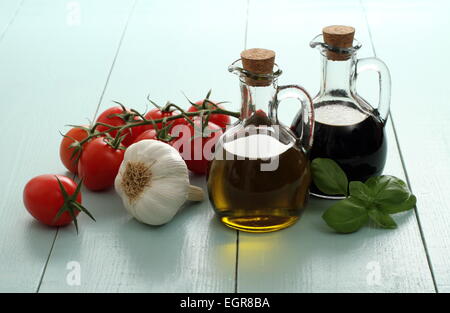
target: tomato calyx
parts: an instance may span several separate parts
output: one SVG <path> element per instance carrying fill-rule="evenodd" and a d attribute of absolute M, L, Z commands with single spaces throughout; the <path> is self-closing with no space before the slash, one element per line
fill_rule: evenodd
<path fill-rule="evenodd" d="M 92 131 L 92 129 L 88 127 L 81 125 L 77 125 L 67 124 L 69 125 L 64 125 L 68 127 L 78 128 L 84 130 L 88 133 L 91 133 Z"/>
<path fill-rule="evenodd" d="M 60 132 L 61 136 L 65 137 L 63 138 L 68 138 L 72 140 L 74 142 L 69 145 L 69 148 L 73 150 L 71 154 L 70 159 L 74 161 L 72 162 L 76 162 L 78 161 L 81 154 L 82 146 L 80 143 L 81 142 L 77 140 L 71 136 L 66 135 Z"/>
<path fill-rule="evenodd" d="M 212 90 L 210 89 L 205 97 L 201 103 L 202 104 L 200 104 L 193 102 L 185 96 L 190 104 L 196 108 L 198 110 L 203 110 L 207 109 L 207 104 L 209 104 L 214 107 L 217 108 L 218 108 L 216 104 L 209 100 L 209 98 L 212 92 Z"/>
<path fill-rule="evenodd" d="M 175 104 L 169 101 L 161 108 L 160 107 L 161 112 L 173 112 L 177 110 L 180 111 L 180 114 L 188 123 L 193 124 L 191 119 L 182 108 Z M 151 102 L 159 108 L 159 107 L 157 104 L 150 100 Z M 163 119 L 163 125 L 167 124 L 166 123 L 165 119 L 164 121 Z M 185 96 L 187 99 L 186 95 Z"/>
<path fill-rule="evenodd" d="M 218 125 L 223 129 L 230 123 L 229 116 L 240 118 L 240 113 L 227 110 L 219 106 L 227 101 L 217 103 L 209 100 L 211 93 L 210 89 L 203 101 L 195 103 L 186 98 L 196 111 L 185 110 L 173 103 L 169 101 L 163 106 L 158 105 L 147 96 L 147 100 L 156 108 L 144 114 L 142 114 L 135 110 L 126 108 L 123 104 L 117 101 L 113 101 L 117 106 L 110 108 L 102 113 L 92 125 L 88 128 L 88 136 L 82 139 L 77 142 L 72 140 L 70 148 L 74 149 L 72 157 L 79 159 L 82 152 L 82 147 L 95 138 L 100 137 L 106 138 L 109 136 L 114 139 L 108 139 L 108 144 L 112 147 L 118 149 L 123 149 L 120 144 L 127 147 L 133 143 L 138 136 L 147 130 L 152 129 L 157 130 L 158 140 L 169 142 L 178 138 L 172 135 L 174 126 L 186 125 L 194 127 L 194 120 L 198 119 L 202 120 L 202 130 L 207 127 L 208 121 Z"/>
<path fill-rule="evenodd" d="M 148 94 L 147 99 L 151 104 L 162 112 L 167 113 L 169 113 L 175 111 L 175 109 L 172 109 L 172 106 L 176 106 L 176 105 L 172 103 L 169 101 L 168 100 L 164 106 L 162 106 L 158 105 L 158 104 L 151 100 L 150 95 L 149 96 Z"/>
<path fill-rule="evenodd" d="M 128 134 L 121 135 L 119 131 L 116 136 L 117 137 L 113 137 L 109 134 L 106 134 L 106 135 L 103 139 L 104 142 L 112 148 L 116 150 L 126 150 L 126 148 L 123 144 L 122 146 L 122 141 L 126 138 Z"/>
<path fill-rule="evenodd" d="M 79 183 L 75 191 L 72 195 L 69 195 L 58 177 L 55 175 L 62 194 L 64 199 L 64 203 L 55 216 L 52 223 L 54 223 L 61 217 L 63 213 L 68 212 L 73 220 L 77 233 L 78 235 L 79 231 L 78 226 L 77 217 L 75 213 L 77 211 L 83 212 L 89 216 L 93 221 L 96 221 L 92 214 L 86 209 L 83 205 L 76 201 L 81 188 L 82 182 Z"/>
<path fill-rule="evenodd" d="M 70 157 L 70 159 L 77 163 L 81 155 L 82 149 L 82 142 L 76 139 L 71 136 L 64 134 L 60 132 L 60 133 L 64 138 L 68 138 L 72 140 L 74 142 L 69 145 L 69 149 L 73 149 L 73 151 Z M 76 125 L 65 125 L 67 126 L 84 130 L 85 131 L 89 134 L 91 134 L 93 130 L 89 128 L 84 126 Z"/>
<path fill-rule="evenodd" d="M 201 102 L 201 104 L 193 102 L 188 98 L 185 96 L 189 103 L 193 106 L 198 110 L 219 109 L 221 109 L 219 105 L 229 103 L 229 101 L 214 102 L 210 100 L 210 96 L 212 92 L 212 89 L 210 89 L 205 97 Z"/>
<path fill-rule="evenodd" d="M 116 103 L 118 105 L 122 108 L 122 113 L 117 113 L 108 115 L 107 117 L 109 118 L 118 117 L 122 119 L 125 123 L 132 123 L 136 121 L 135 119 L 136 113 L 137 112 L 132 112 L 135 110 L 128 110 L 122 103 L 113 100 L 112 102 Z"/>
<path fill-rule="evenodd" d="M 154 131 L 155 129 L 157 139 L 162 140 L 160 141 L 168 142 L 172 141 L 175 137 L 174 137 L 170 134 L 171 126 L 172 125 L 168 124 L 163 127 L 164 128 L 159 129 L 155 128 Z"/>
<path fill-rule="evenodd" d="M 205 138 L 209 138 L 213 133 L 223 131 L 220 129 L 213 129 L 207 126 L 209 125 L 210 114 L 207 114 L 205 117 L 201 116 L 201 121 L 200 125 L 194 123 L 194 133 L 191 140 L 201 137 Z"/>
<path fill-rule="evenodd" d="M 197 117 L 201 117 L 206 116 L 206 120 L 211 122 L 219 126 L 224 130 L 231 122 L 229 115 L 233 115 L 226 112 L 223 108 L 222 104 L 229 103 L 228 101 L 216 102 L 210 100 L 211 90 L 209 90 L 205 98 L 199 101 L 193 102 L 185 96 L 188 101 L 191 105 L 188 110 L 189 114 L 194 112 L 198 114 Z M 206 124 L 208 123 L 204 123 L 204 128 Z"/>
<path fill-rule="evenodd" d="M 194 126 L 194 124 L 190 116 L 186 112 L 186 111 L 177 105 L 169 101 L 167 101 L 165 105 L 161 107 L 153 101 L 148 96 L 147 99 L 151 104 L 155 106 L 156 110 L 156 115 L 161 114 L 162 119 L 157 123 L 151 113 L 154 109 L 148 112 L 143 119 L 151 122 L 154 130 L 155 130 L 157 139 L 165 142 L 169 142 L 177 138 L 171 135 L 172 130 L 175 126 L 184 125 L 190 124 Z M 172 116 L 178 116 L 178 119 L 173 119 Z M 158 111 L 161 113 L 157 113 Z"/>
<path fill-rule="evenodd" d="M 169 101 L 167 101 L 165 105 L 162 107 L 161 107 L 157 105 L 155 104 L 157 103 L 152 102 L 152 104 L 156 105 L 156 107 L 160 109 L 162 113 L 163 112 L 166 113 L 170 113 L 176 110 L 177 109 L 173 109 L 172 107 L 174 104 Z"/>

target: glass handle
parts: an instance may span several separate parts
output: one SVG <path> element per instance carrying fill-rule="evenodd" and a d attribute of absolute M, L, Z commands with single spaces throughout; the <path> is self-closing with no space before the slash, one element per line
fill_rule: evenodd
<path fill-rule="evenodd" d="M 301 133 L 299 139 L 302 145 L 307 152 L 311 149 L 313 143 L 314 123 L 314 114 L 312 100 L 310 96 L 304 88 L 298 85 L 286 85 L 277 87 L 277 90 L 275 96 L 275 100 L 272 104 L 270 109 L 270 113 L 272 117 L 274 117 L 276 122 L 278 123 L 278 106 L 283 100 L 290 99 L 296 99 L 300 102 L 301 106 L 301 123 L 302 121 Z"/>
<path fill-rule="evenodd" d="M 356 66 L 356 73 L 357 77 L 360 73 L 370 70 L 378 73 L 379 81 L 379 103 L 377 109 L 383 121 L 386 121 L 389 113 L 390 108 L 391 88 L 391 79 L 389 70 L 384 62 L 377 58 L 372 57 L 370 58 L 366 58 L 358 59 Z"/>

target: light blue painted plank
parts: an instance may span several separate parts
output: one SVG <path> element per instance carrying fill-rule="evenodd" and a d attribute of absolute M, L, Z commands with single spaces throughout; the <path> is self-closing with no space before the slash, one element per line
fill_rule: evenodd
<path fill-rule="evenodd" d="M 121 201 L 113 190 L 99 194 L 85 192 L 86 205 L 90 207 L 95 214 L 97 220 L 95 224 L 87 222 L 83 224 L 78 237 L 71 230 L 60 230 L 40 291 L 45 292 L 221 292 L 232 292 L 234 287 L 234 272 L 236 257 L 236 232 L 222 227 L 213 215 L 212 209 L 207 201 L 185 207 L 169 224 L 158 227 L 152 227 L 141 224 L 125 213 Z M 80 285 L 67 285 L 66 278 L 70 272 L 67 268 L 67 264 L 73 261 L 80 263 Z M 202 185 L 204 177 L 197 177 L 190 180 L 194 185 Z"/>
<path fill-rule="evenodd" d="M 22 189 L 30 178 L 42 173 L 64 173 L 64 169 L 59 160 L 59 143 L 61 139 L 58 130 L 64 131 L 64 125 L 70 122 L 83 123 L 93 114 L 93 109 L 97 105 L 123 29 L 133 1 L 87 1 L 78 1 L 80 17 L 79 23 L 68 23 L 68 14 L 72 13 L 73 8 L 68 8 L 65 1 L 26 1 L 0 45 L 0 107 L 4 113 L 0 115 L 2 130 L 1 145 L 5 152 L 0 157 L 0 182 L 3 192 L 0 204 L 0 291 L 36 292 L 56 232 L 55 229 L 41 226 L 27 213 L 22 203 Z M 64 230 L 70 232 L 78 242 L 82 237 L 76 237 L 72 226 Z M 87 218 L 81 217 L 80 224 L 90 223 Z"/>
<path fill-rule="evenodd" d="M 0 2 L 0 42 L 5 35 L 9 27 L 14 20 L 18 13 L 23 2 L 23 0 L 6 0 Z"/>
<path fill-rule="evenodd" d="M 164 104 L 169 100 L 184 107 L 188 105 L 183 93 L 193 100 L 203 98 L 211 88 L 213 99 L 232 101 L 228 108 L 238 110 L 240 103 L 240 96 L 236 91 L 237 77 L 227 72 L 228 66 L 237 58 L 244 45 L 245 33 L 246 1 L 235 0 L 222 3 L 197 0 L 193 2 L 173 1 L 166 3 L 139 4 L 137 15 L 133 20 L 118 61 L 101 106 L 105 109 L 111 105 L 111 100 L 121 101 L 142 111 L 153 108 L 146 99 L 147 95 L 158 104 Z"/>
<path fill-rule="evenodd" d="M 60 230 L 42 286 L 41 291 L 100 292 L 233 292 L 235 280 L 236 232 L 219 224 L 208 201 L 188 206 L 168 224 L 160 227 L 145 226 L 138 223 L 126 213 L 119 198 L 112 190 L 105 193 L 95 193 L 85 192 L 86 205 L 91 208 L 97 218 L 97 223 L 84 223 L 77 238 L 71 229 Z M 139 1 L 131 20 L 101 106 L 101 111 L 111 105 L 111 100 L 118 100 L 139 110 L 145 110 L 147 93 L 159 104 L 169 100 L 187 107 L 187 102 L 179 90 L 194 98 L 202 98 L 211 87 L 218 99 L 235 100 L 237 95 L 237 78 L 227 72 L 227 65 L 237 58 L 244 42 L 246 3 L 242 1 L 213 2 L 197 0 L 188 2 L 178 1 L 151 2 Z M 81 269 L 81 286 L 69 286 L 66 282 L 66 264 L 71 261 L 79 262 Z M 191 181 L 193 185 L 205 186 L 203 176 L 193 176 Z"/>
<path fill-rule="evenodd" d="M 238 292 L 433 292 L 434 288 L 415 214 L 411 212 L 395 217 L 400 227 L 395 230 L 383 230 L 370 227 L 366 227 L 351 235 L 339 235 L 332 232 L 321 219 L 322 212 L 333 202 L 312 198 L 307 210 L 301 220 L 295 225 L 283 231 L 261 235 L 241 232 L 239 236 L 239 255 Z M 323 26 L 335 24 L 350 24 L 356 27 L 356 37 L 364 44 L 359 57 L 370 56 L 372 51 L 365 21 L 358 1 L 321 1 L 307 2 L 285 1 L 252 1 L 249 11 L 248 47 L 260 46 L 275 49 L 278 54 L 277 62 L 285 71 L 280 83 L 301 83 L 314 92 L 318 89 L 320 66 L 318 52 L 309 48 L 309 42 L 316 34 L 320 33 Z M 391 124 L 388 123 L 389 156 L 385 172 L 405 179 Z M 367 81 L 359 84 L 359 89 L 364 96 L 369 88 L 376 88 Z M 293 109 L 285 108 L 284 118 L 292 117 Z"/>
<path fill-rule="evenodd" d="M 403 157 L 412 188 L 418 199 L 417 210 L 439 292 L 450 292 L 450 196 L 448 191 L 450 187 L 450 167 L 449 163 L 450 147 L 450 129 L 449 122 L 450 110 L 448 92 L 448 74 L 450 70 L 450 61 L 444 53 L 450 48 L 450 23 L 448 16 L 450 5 L 449 1 L 380 1 L 376 2 L 364 1 L 375 48 L 378 56 L 386 60 L 390 66 L 392 74 L 395 79 L 393 87 L 392 111 Z"/>

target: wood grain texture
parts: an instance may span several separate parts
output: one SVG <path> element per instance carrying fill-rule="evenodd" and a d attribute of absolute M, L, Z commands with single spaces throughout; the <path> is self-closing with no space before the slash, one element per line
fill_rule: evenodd
<path fill-rule="evenodd" d="M 365 227 L 356 233 L 348 235 L 337 235 L 328 228 L 321 218 L 322 213 L 333 202 L 323 200 L 311 199 L 308 209 L 297 224 L 283 231 L 261 235 L 244 233 L 239 235 L 238 292 L 433 292 L 434 288 L 415 214 L 411 212 L 394 217 L 400 226 L 395 230 L 383 230 L 372 227 Z M 358 57 L 370 56 L 372 51 L 369 36 L 363 14 L 358 1 L 320 1 L 310 2 L 282 1 L 252 1 L 249 10 L 248 40 L 247 47 L 275 48 L 278 56 L 276 61 L 285 71 L 280 83 L 300 83 L 313 91 L 318 90 L 320 67 L 318 52 L 308 47 L 308 43 L 316 34 L 320 33 L 323 26 L 335 24 L 349 24 L 356 27 L 356 36 L 364 45 Z M 389 145 L 388 159 L 385 172 L 405 179 L 392 128 L 389 121 L 387 128 Z M 357 85 L 363 96 L 368 90 L 376 88 L 366 80 Z M 285 108 L 285 123 L 296 112 Z"/>
<path fill-rule="evenodd" d="M 153 227 L 140 224 L 126 213 L 118 196 L 112 190 L 105 193 L 95 193 L 85 192 L 85 204 L 93 210 L 98 223 L 84 223 L 78 238 L 69 231 L 60 231 L 40 291 L 101 292 L 233 292 L 235 283 L 236 231 L 225 228 L 217 221 L 208 201 L 188 206 L 168 224 L 160 227 Z M 227 72 L 227 66 L 238 57 L 244 41 L 246 3 L 242 1 L 228 1 L 211 3 L 207 1 L 175 1 L 153 2 L 139 1 L 131 20 L 100 108 L 102 110 L 111 105 L 111 100 L 117 100 L 144 112 L 147 105 L 146 97 L 149 93 L 151 98 L 163 105 L 168 99 L 187 108 L 188 104 L 180 89 L 195 100 L 205 96 L 209 88 L 213 88 L 213 99 L 230 100 L 230 95 L 239 98 L 237 79 Z M 67 286 L 65 279 L 68 272 L 65 265 L 70 261 L 78 261 L 81 267 L 81 286 Z M 190 183 L 204 187 L 204 177 L 193 176 Z"/>
<path fill-rule="evenodd" d="M 448 161 L 450 153 L 450 128 L 449 123 L 450 109 L 448 98 L 448 74 L 450 70 L 450 59 L 444 55 L 450 47 L 450 23 L 448 16 L 450 5 L 449 1 L 380 1 L 376 3 L 364 1 L 370 27 L 377 56 L 385 60 L 390 67 L 392 74 L 395 79 L 394 84 L 392 112 L 402 152 L 412 189 L 418 198 L 417 209 L 436 282 L 439 292 L 450 292 L 450 196 L 448 191 L 450 187 L 450 165 Z M 398 16 L 402 16 L 401 23 Z"/>
<path fill-rule="evenodd" d="M 26 1 L 0 45 L 0 85 L 1 93 L 0 106 L 3 112 L 0 116 L 2 128 L 1 147 L 7 152 L 0 155 L 0 184 L 3 194 L 0 200 L 0 291 L 36 292 L 56 233 L 54 228 L 40 226 L 26 211 L 22 202 L 22 190 L 27 181 L 37 175 L 47 173 L 64 173 L 64 169 L 59 160 L 59 145 L 61 138 L 57 130 L 65 131 L 64 125 L 70 123 L 85 123 L 92 114 L 92 108 L 97 105 L 128 13 L 131 8 L 132 1 L 78 1 L 81 9 L 81 24 L 69 26 L 66 19 L 68 12 L 64 1 Z M 82 238 L 77 236 L 72 226 L 63 229 L 79 242 Z M 90 223 L 87 218 L 80 217 L 80 224 Z M 103 9 L 107 4 L 109 8 L 108 13 Z"/>

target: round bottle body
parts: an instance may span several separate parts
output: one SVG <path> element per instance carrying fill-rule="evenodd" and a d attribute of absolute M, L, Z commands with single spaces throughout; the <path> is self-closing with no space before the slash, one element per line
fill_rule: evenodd
<path fill-rule="evenodd" d="M 387 148 L 385 129 L 383 121 L 378 117 L 375 110 L 368 113 L 361 110 L 349 102 L 329 101 L 315 103 L 316 120 L 314 134 L 314 143 L 309 156 L 311 161 L 317 158 L 327 158 L 332 159 L 337 162 L 347 175 L 349 181 L 360 181 L 364 182 L 369 178 L 373 176 L 380 175 L 383 171 L 386 160 Z M 328 196 L 324 194 L 312 183 L 311 190 L 311 194 L 325 198 L 344 198 L 339 196 Z M 296 131 L 296 124 L 294 123 L 293 130 Z"/>
<path fill-rule="evenodd" d="M 296 146 L 294 142 L 285 144 L 266 134 L 255 134 L 235 139 L 222 142 L 223 148 L 216 151 L 216 157 L 211 163 L 208 175 L 208 189 L 210 200 L 220 220 L 229 227 L 250 232 L 269 232 L 285 228 L 295 223 L 301 215 L 306 205 L 311 177 L 309 161 L 304 152 Z"/>

